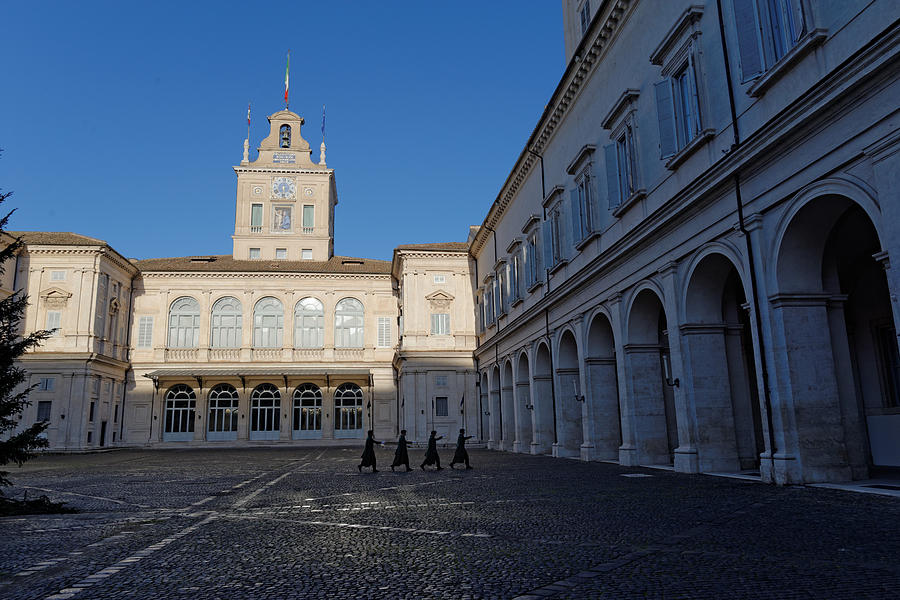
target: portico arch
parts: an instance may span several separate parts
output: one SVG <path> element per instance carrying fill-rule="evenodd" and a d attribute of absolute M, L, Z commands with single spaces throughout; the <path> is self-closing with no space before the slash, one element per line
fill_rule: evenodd
<path fill-rule="evenodd" d="M 678 435 L 672 386 L 674 381 L 670 366 L 667 321 L 661 298 L 653 288 L 645 287 L 634 295 L 628 314 L 626 343 L 624 349 L 626 356 L 626 377 L 634 430 L 636 459 L 639 464 L 674 464 L 674 449 L 678 446 Z"/>
<path fill-rule="evenodd" d="M 800 469 L 782 477 L 787 480 L 797 477 L 806 482 L 866 478 L 872 467 L 900 467 L 900 363 L 897 339 L 897 324 L 892 314 L 887 279 L 884 271 L 886 259 L 870 206 L 838 193 L 824 193 L 792 208 L 793 215 L 778 239 L 775 275 L 777 293 L 770 297 L 776 347 L 785 349 L 775 357 L 779 395 L 776 425 L 779 431 L 778 450 L 795 456 Z"/>
<path fill-rule="evenodd" d="M 575 336 L 571 330 L 567 329 L 560 334 L 558 349 L 558 358 L 556 370 L 557 382 L 556 394 L 557 428 L 558 437 L 557 442 L 557 455 L 562 456 L 571 456 L 580 457 L 583 440 L 583 424 L 582 417 L 584 398 L 581 388 L 577 343 Z"/>
<path fill-rule="evenodd" d="M 508 358 L 503 365 L 500 395 L 501 442 L 501 448 L 505 450 L 512 450 L 515 437 L 515 416 L 514 385 L 512 361 Z"/>
<path fill-rule="evenodd" d="M 730 258 L 717 251 L 705 253 L 694 265 L 689 274 L 684 303 L 685 323 L 680 327 L 686 364 L 685 383 L 696 423 L 699 466 L 702 471 L 758 471 L 761 455 L 765 449 L 754 358 L 750 315 L 743 284 L 737 268 Z"/>
<path fill-rule="evenodd" d="M 490 375 L 490 386 L 488 415 L 488 419 L 490 431 L 489 443 L 491 448 L 497 449 L 502 447 L 501 415 L 500 398 L 501 391 L 500 374 L 499 366 L 495 365 L 491 368 Z"/>
<path fill-rule="evenodd" d="M 530 452 L 533 438 L 533 408 L 531 400 L 528 354 L 523 351 L 518 354 L 515 385 L 516 437 L 516 450 L 520 452 Z"/>
<path fill-rule="evenodd" d="M 596 458 L 603 460 L 617 460 L 620 446 L 622 442 L 618 387 L 614 338 L 611 323 L 605 314 L 597 313 L 589 324 L 587 340 L 586 365 L 589 386 L 587 397 L 589 418 Z"/>
<path fill-rule="evenodd" d="M 551 357 L 549 347 L 544 340 L 537 344 L 535 352 L 532 395 L 534 427 L 534 439 L 532 443 L 532 454 L 546 453 L 550 452 L 555 441 L 555 424 L 553 390 L 551 366 Z"/>

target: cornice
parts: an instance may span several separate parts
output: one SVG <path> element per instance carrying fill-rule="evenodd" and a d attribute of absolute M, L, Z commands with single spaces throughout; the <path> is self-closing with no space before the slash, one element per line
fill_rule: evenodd
<path fill-rule="evenodd" d="M 292 174 L 329 175 L 333 175 L 334 171 L 330 168 L 322 169 L 316 169 L 304 168 L 292 169 L 281 167 L 256 167 L 234 166 L 233 168 L 236 173 L 257 173 L 280 174 Z"/>
<path fill-rule="evenodd" d="M 472 241 L 471 252 L 476 255 L 482 248 L 488 237 L 487 228 L 493 229 L 502 217 L 506 209 L 524 182 L 537 159 L 529 150 L 540 154 L 547 144 L 562 121 L 591 72 L 599 61 L 603 52 L 615 36 L 623 20 L 624 13 L 634 4 L 634 0 L 612 0 L 605 3 L 594 17 L 589 28 L 570 61 L 564 74 L 527 142 L 484 220 L 481 228 Z"/>
<path fill-rule="evenodd" d="M 678 41 L 683 37 L 684 33 L 702 17 L 704 8 L 700 5 L 691 5 L 684 11 L 676 22 L 670 29 L 663 40 L 652 53 L 650 57 L 650 62 L 655 65 L 662 66 L 665 56 Z"/>
<path fill-rule="evenodd" d="M 260 278 L 273 279 L 391 279 L 391 273 L 366 274 L 360 273 L 313 273 L 269 272 L 201 272 L 191 271 L 187 272 L 175 271 L 155 271 L 151 272 L 141 272 L 142 279 L 168 279 L 181 278 L 214 279 Z"/>
<path fill-rule="evenodd" d="M 67 255 L 98 256 L 106 258 L 112 263 L 134 276 L 140 272 L 136 266 L 113 249 L 107 245 L 82 246 L 31 245 L 26 243 L 25 247 L 28 254 Z"/>

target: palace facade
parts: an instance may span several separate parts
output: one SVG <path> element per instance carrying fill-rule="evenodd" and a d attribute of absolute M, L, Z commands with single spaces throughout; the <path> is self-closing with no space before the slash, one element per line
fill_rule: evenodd
<path fill-rule="evenodd" d="M 300 133 L 302 118 L 285 110 L 270 116 L 271 130 L 252 163 L 246 149 L 237 173 L 237 204 L 233 255 L 128 260 L 100 240 L 69 233 L 24 232 L 27 245 L 4 289 L 26 289 L 32 300 L 25 326 L 57 329 L 56 336 L 22 360 L 38 387 L 23 420 L 48 419 L 52 448 L 81 449 L 112 445 L 315 443 L 357 437 L 370 427 L 382 438 L 406 428 L 414 440 L 464 427 L 494 449 L 705 472 L 741 473 L 779 484 L 864 479 L 880 469 L 900 467 L 900 276 L 890 261 L 900 255 L 900 8 L 892 1 L 834 2 L 823 0 L 563 0 L 567 68 L 496 199 L 465 242 L 398 246 L 391 262 L 333 256 L 333 222 L 338 194 L 322 148 L 318 164 Z"/>

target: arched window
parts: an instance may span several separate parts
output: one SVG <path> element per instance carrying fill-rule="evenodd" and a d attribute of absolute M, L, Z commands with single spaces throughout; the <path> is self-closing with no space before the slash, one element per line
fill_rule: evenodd
<path fill-rule="evenodd" d="M 168 348 L 193 348 L 198 346 L 200 312 L 199 303 L 193 297 L 182 297 L 175 300 L 171 306 L 169 316 L 169 329 Z"/>
<path fill-rule="evenodd" d="M 322 427 L 322 393 L 319 387 L 311 383 L 305 383 L 295 389 L 293 396 L 293 432 L 300 434 L 295 437 L 301 437 L 305 434 L 319 434 Z"/>
<path fill-rule="evenodd" d="M 295 317 L 294 346 L 300 348 L 321 348 L 324 344 L 324 314 L 322 302 L 309 296 L 300 300 L 295 307 Z"/>
<path fill-rule="evenodd" d="M 280 148 L 289 148 L 291 144 L 291 126 L 285 124 L 280 127 Z"/>
<path fill-rule="evenodd" d="M 363 394 L 361 389 L 358 385 L 351 383 L 344 383 L 337 388 L 334 395 L 335 418 L 334 423 L 335 430 L 350 433 L 361 432 L 363 425 Z"/>
<path fill-rule="evenodd" d="M 364 310 L 361 302 L 353 298 L 345 298 L 338 303 L 335 310 L 335 347 L 342 348 L 363 348 L 364 320 Z"/>
<path fill-rule="evenodd" d="M 237 348 L 241 346 L 242 328 L 242 305 L 235 297 L 223 297 L 216 301 L 212 307 L 211 324 L 210 347 L 215 348 Z"/>
<path fill-rule="evenodd" d="M 282 348 L 284 318 L 282 303 L 274 297 L 265 297 L 256 304 L 254 311 L 254 333 L 253 346 L 259 348 Z"/>
<path fill-rule="evenodd" d="M 279 389 L 271 383 L 262 383 L 251 392 L 251 412 L 250 435 L 251 439 L 278 439 L 280 427 L 280 406 L 281 394 Z"/>
<path fill-rule="evenodd" d="M 192 388 L 184 384 L 177 384 L 170 388 L 165 395 L 164 441 L 188 441 L 193 439 L 196 402 L 196 395 Z"/>
<path fill-rule="evenodd" d="M 239 399 L 237 391 L 232 385 L 223 383 L 213 387 L 209 394 L 209 405 L 208 428 L 209 439 L 235 439 L 238 425 L 238 407 Z"/>

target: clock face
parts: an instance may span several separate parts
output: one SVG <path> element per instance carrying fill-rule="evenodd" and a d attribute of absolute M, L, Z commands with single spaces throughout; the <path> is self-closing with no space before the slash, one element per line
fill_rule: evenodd
<path fill-rule="evenodd" d="M 296 185 L 293 179 L 285 177 L 277 177 L 273 179 L 272 192 L 273 196 L 277 198 L 294 198 L 296 191 Z"/>

